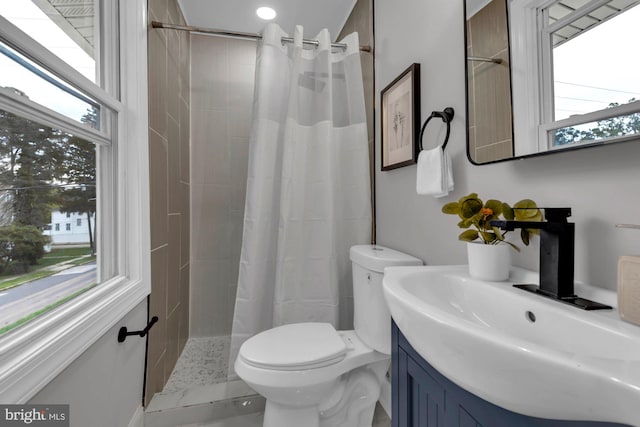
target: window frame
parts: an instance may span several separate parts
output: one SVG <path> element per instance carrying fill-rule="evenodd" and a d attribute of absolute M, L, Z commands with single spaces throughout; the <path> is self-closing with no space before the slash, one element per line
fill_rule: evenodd
<path fill-rule="evenodd" d="M 0 352 L 3 356 L 0 368 L 0 402 L 24 404 L 150 294 L 149 230 L 148 226 L 149 208 L 147 73 L 147 0 L 102 1 L 100 11 L 103 17 L 100 32 L 103 47 L 100 51 L 101 61 L 113 65 L 110 72 L 102 74 L 102 87 L 98 86 L 8 22 L 0 16 L 0 38 L 53 73 L 114 111 L 115 119 L 106 123 L 102 131 L 96 131 L 37 104 L 0 89 L 0 107 L 52 127 L 61 126 L 79 136 L 96 142 L 100 185 L 97 198 L 98 209 L 102 219 L 98 227 L 101 237 L 98 250 L 102 253 L 98 274 L 112 277 L 84 294 L 0 337 Z M 107 146 L 113 139 L 114 145 Z"/>
<path fill-rule="evenodd" d="M 526 98 L 527 102 L 514 102 L 513 108 L 514 138 L 519 141 L 516 146 L 522 151 L 514 154 L 518 156 L 550 151 L 567 149 L 567 146 L 553 146 L 554 132 L 559 129 L 625 115 L 640 112 L 640 101 L 594 111 L 559 120 L 554 120 L 554 102 L 552 36 L 553 32 L 564 23 L 564 19 L 552 24 L 545 23 L 545 15 L 542 11 L 558 0 L 514 0 L 509 4 L 511 21 L 510 25 L 512 81 L 513 100 Z M 574 146 L 584 146 L 638 139 L 637 133 L 592 141 L 577 141 Z M 593 0 L 593 2 L 577 10 L 581 15 L 585 15 L 610 0 Z"/>

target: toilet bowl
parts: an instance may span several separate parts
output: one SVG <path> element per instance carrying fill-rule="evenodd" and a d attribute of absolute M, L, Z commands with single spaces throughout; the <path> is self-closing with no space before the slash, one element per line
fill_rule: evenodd
<path fill-rule="evenodd" d="M 266 399 L 264 427 L 371 427 L 373 414 L 390 361 L 391 336 L 390 332 L 391 318 L 382 293 L 382 275 L 385 267 L 395 265 L 422 265 L 421 260 L 391 249 L 370 245 L 359 245 L 351 248 L 350 252 L 353 268 L 354 312 L 354 330 L 338 331 L 329 323 L 299 323 L 279 326 L 253 336 L 242 345 L 234 365 L 237 375 Z"/>

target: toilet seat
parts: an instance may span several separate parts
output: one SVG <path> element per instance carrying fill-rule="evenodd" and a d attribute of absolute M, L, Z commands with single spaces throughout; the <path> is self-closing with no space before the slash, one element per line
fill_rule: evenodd
<path fill-rule="evenodd" d="M 241 355 L 245 352 L 242 347 L 234 365 L 236 373 L 248 384 L 255 389 L 267 387 L 284 388 L 293 388 L 306 387 L 332 380 L 356 368 L 383 360 L 390 360 L 390 356 L 376 351 L 370 348 L 360 340 L 354 330 L 336 332 L 347 346 L 346 355 L 337 362 L 313 369 L 309 368 L 287 369 L 277 369 L 261 367 L 249 362 Z M 248 339 L 243 346 L 249 341 Z"/>
<path fill-rule="evenodd" d="M 332 325 L 328 323 L 318 323 L 311 322 L 285 325 L 262 332 L 247 340 L 240 349 L 239 356 L 246 364 L 259 368 L 282 371 L 304 370 L 325 367 L 339 362 L 344 359 L 347 352 L 347 346 L 345 342 Z"/>

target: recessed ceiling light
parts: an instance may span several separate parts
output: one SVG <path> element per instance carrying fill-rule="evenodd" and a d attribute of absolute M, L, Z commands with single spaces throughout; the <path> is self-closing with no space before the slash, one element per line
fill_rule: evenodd
<path fill-rule="evenodd" d="M 261 7 L 256 10 L 256 14 L 262 19 L 265 20 L 271 20 L 275 18 L 276 14 L 275 10 L 269 7 Z"/>

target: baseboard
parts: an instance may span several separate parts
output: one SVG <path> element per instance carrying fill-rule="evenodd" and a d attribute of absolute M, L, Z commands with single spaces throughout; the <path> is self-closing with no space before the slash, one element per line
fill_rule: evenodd
<path fill-rule="evenodd" d="M 144 427 L 144 411 L 142 406 L 139 406 L 136 410 L 131 419 L 128 425 L 128 427 Z"/>

